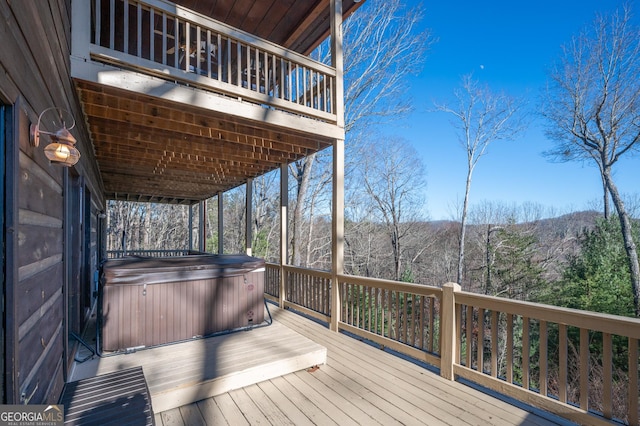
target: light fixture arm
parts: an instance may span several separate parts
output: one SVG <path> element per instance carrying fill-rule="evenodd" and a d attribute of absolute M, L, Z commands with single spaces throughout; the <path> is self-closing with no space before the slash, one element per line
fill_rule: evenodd
<path fill-rule="evenodd" d="M 33 146 L 38 147 L 40 140 L 40 135 L 43 134 L 51 136 L 56 136 L 57 132 L 50 132 L 42 130 L 40 128 L 41 119 L 45 113 L 51 110 L 55 110 L 59 111 L 60 120 L 63 124 L 63 128 L 68 131 L 74 128 L 76 123 L 74 117 L 67 111 L 61 108 L 57 107 L 49 107 L 42 111 L 39 116 L 36 124 L 31 124 L 30 130 L 31 142 Z M 72 118 L 73 124 L 68 128 L 66 127 L 65 120 L 63 120 L 63 112 L 66 112 L 68 116 Z"/>
<path fill-rule="evenodd" d="M 30 138 L 32 146 L 39 147 L 41 134 L 49 136 L 51 142 L 44 148 L 45 155 L 52 163 L 69 167 L 74 165 L 80 160 L 80 152 L 75 148 L 76 140 L 69 130 L 75 127 L 75 118 L 67 111 L 61 108 L 55 107 L 49 107 L 40 113 L 37 123 L 30 126 Z M 59 120 L 63 127 L 54 132 L 45 131 L 40 129 L 42 118 L 45 113 L 51 110 L 56 110 L 59 114 Z M 63 116 L 64 112 L 71 118 L 73 123 L 68 129 L 66 123 Z"/>

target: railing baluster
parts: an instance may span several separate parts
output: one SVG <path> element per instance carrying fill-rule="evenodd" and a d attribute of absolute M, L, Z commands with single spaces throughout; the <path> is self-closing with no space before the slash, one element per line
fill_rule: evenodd
<path fill-rule="evenodd" d="M 162 15 L 162 57 L 161 62 L 163 65 L 167 65 L 167 51 L 168 47 L 167 42 L 168 35 L 167 24 L 167 16 L 165 12 L 163 10 Z"/>
<path fill-rule="evenodd" d="M 506 381 L 509 383 L 513 383 L 513 351 L 514 339 L 513 330 L 514 326 L 513 319 L 513 314 L 507 314 L 506 325 L 507 338 L 506 347 Z"/>
<path fill-rule="evenodd" d="M 264 88 L 265 88 L 264 92 L 266 95 L 270 95 L 272 89 L 271 82 L 271 62 L 269 53 L 265 50 L 263 52 L 264 70 L 263 68 L 264 84 Z"/>
<path fill-rule="evenodd" d="M 589 406 L 589 355 L 590 357 L 589 348 L 589 343 L 588 330 L 582 327 L 580 330 L 580 374 L 580 408 L 587 411 Z"/>
<path fill-rule="evenodd" d="M 288 61 L 287 76 L 288 74 L 288 81 L 287 88 L 288 86 L 287 100 L 291 102 L 293 102 L 292 88 L 293 86 L 293 70 L 291 61 Z"/>
<path fill-rule="evenodd" d="M 380 301 L 381 293 L 382 290 L 378 288 L 377 287 L 374 291 L 375 302 L 375 309 L 374 313 L 375 315 L 374 324 L 376 332 L 376 334 L 381 334 L 380 330 L 381 330 L 379 323 L 380 324 L 381 323 L 380 318 L 381 313 L 380 312 L 381 309 L 379 301 Z"/>
<path fill-rule="evenodd" d="M 367 288 L 363 285 L 359 285 L 359 323 L 358 328 L 365 330 L 366 328 L 366 307 L 367 301 L 366 294 Z"/>
<path fill-rule="evenodd" d="M 130 31 L 129 22 L 129 9 L 130 7 L 129 0 L 123 0 L 123 19 L 122 23 L 123 27 L 123 52 L 129 53 L 129 35 Z M 112 31 L 115 33 L 115 27 Z"/>
<path fill-rule="evenodd" d="M 373 287 L 369 286 L 368 289 L 368 326 L 367 330 L 371 332 L 372 332 L 372 315 L 374 314 L 373 307 L 374 302 L 373 297 Z"/>
<path fill-rule="evenodd" d="M 211 36 L 211 30 L 207 29 L 206 34 L 206 49 L 205 53 L 207 58 L 206 64 L 207 68 L 207 76 L 208 78 L 212 78 L 212 61 L 211 61 L 214 50 L 212 47 Z"/>
<path fill-rule="evenodd" d="M 566 403 L 567 399 L 568 356 L 567 337 L 567 326 L 564 324 L 559 324 L 559 363 L 559 393 L 558 397 L 561 402 Z"/>
<path fill-rule="evenodd" d="M 425 322 L 425 314 L 426 316 L 425 308 L 426 310 L 425 296 L 420 296 L 419 299 L 419 313 L 420 311 L 418 328 L 419 332 L 419 348 L 424 350 L 424 345 L 425 341 L 424 337 L 424 329 L 426 325 Z"/>
<path fill-rule="evenodd" d="M 95 0 L 93 4 L 94 4 L 95 21 L 94 38 L 94 43 L 99 46 L 101 46 L 101 21 L 102 17 L 101 14 L 102 0 Z"/>
<path fill-rule="evenodd" d="M 478 313 L 477 328 L 478 326 L 477 349 L 477 371 L 483 373 L 484 371 L 484 334 L 485 326 L 484 322 L 485 308 L 479 308 Z"/>
<path fill-rule="evenodd" d="M 393 326 L 392 317 L 392 294 L 391 290 L 385 290 L 386 296 L 386 300 L 387 322 L 387 332 L 386 337 L 392 338 L 392 324 Z"/>
<path fill-rule="evenodd" d="M 467 347 L 466 358 L 466 364 L 467 368 L 473 368 L 472 354 L 473 342 L 473 327 L 474 311 L 473 306 L 469 305 L 466 308 L 467 315 L 466 322 Z"/>
<path fill-rule="evenodd" d="M 179 41 L 179 27 L 180 29 L 179 22 L 177 15 L 174 19 L 174 54 L 173 52 L 174 58 L 174 68 L 179 68 L 179 48 L 180 50 Z"/>
<path fill-rule="evenodd" d="M 342 311 L 341 316 L 341 320 L 348 323 L 348 311 L 347 306 L 348 308 L 347 289 L 348 283 L 344 282 L 346 283 L 341 283 L 340 287 L 339 289 L 342 294 L 341 301 Z"/>
<path fill-rule="evenodd" d="M 232 77 L 232 53 L 231 55 L 232 45 L 231 40 L 228 36 L 227 41 L 227 77 L 225 81 L 230 84 L 233 84 Z"/>
<path fill-rule="evenodd" d="M 189 21 L 185 21 L 185 43 L 184 47 L 185 67 L 184 71 L 190 72 L 191 65 L 190 60 L 191 46 L 191 30 Z"/>
<path fill-rule="evenodd" d="M 495 311 L 491 311 L 491 373 L 492 377 L 498 377 L 498 312 L 494 310 Z"/>
<path fill-rule="evenodd" d="M 539 359 L 540 379 L 539 377 L 540 394 L 546 396 L 548 392 L 548 325 L 546 321 L 540 321 L 540 325 L 539 350 L 540 350 Z"/>
<path fill-rule="evenodd" d="M 137 7 L 137 55 L 138 57 L 142 57 L 142 7 L 141 3 L 137 3 Z"/>
<path fill-rule="evenodd" d="M 218 33 L 216 38 L 217 40 L 217 50 L 216 55 L 217 61 L 217 79 L 222 82 L 222 45 L 221 34 Z"/>
<path fill-rule="evenodd" d="M 411 332 L 411 339 L 410 341 L 412 346 L 416 346 L 416 307 L 416 296 L 413 294 L 409 294 L 409 295 L 411 299 L 411 324 L 410 328 Z"/>
<path fill-rule="evenodd" d="M 154 9 L 150 7 L 149 18 L 149 37 L 150 41 L 149 46 L 150 52 L 149 56 L 151 61 L 155 61 L 155 24 Z"/>
<path fill-rule="evenodd" d="M 236 68 L 237 78 L 236 83 L 238 87 L 242 87 L 243 83 L 242 82 L 242 44 L 239 40 L 235 40 L 236 46 Z M 249 67 L 249 64 L 246 64 L 247 68 Z M 246 80 L 249 80 L 248 76 Z"/>
<path fill-rule="evenodd" d="M 395 318 L 394 337 L 397 341 L 400 337 L 401 324 L 400 311 L 400 292 L 396 291 L 393 292 L 394 296 L 395 304 L 393 308 L 395 314 Z M 306 91 L 305 89 L 305 93 L 306 95 Z"/>
<path fill-rule="evenodd" d="M 262 79 L 262 67 L 260 63 L 260 49 L 256 48 L 254 48 L 253 53 L 256 71 L 255 70 L 256 78 L 255 76 L 256 82 L 256 92 L 260 93 L 260 83 Z"/>
<path fill-rule="evenodd" d="M 408 295 L 402 291 L 399 295 L 400 295 L 402 302 L 403 307 L 402 312 L 403 312 L 401 335 L 401 341 L 406 343 L 408 340 L 407 334 L 408 328 Z"/>
<path fill-rule="evenodd" d="M 530 361 L 530 322 L 528 317 L 522 317 L 522 360 L 521 364 L 522 374 L 522 387 L 526 389 L 530 389 L 530 375 L 529 371 Z"/>
<path fill-rule="evenodd" d="M 115 50 L 115 0 L 111 0 L 110 3 L 110 28 L 109 48 Z"/>
<path fill-rule="evenodd" d="M 306 66 L 302 66 L 302 77 L 303 103 L 302 103 L 304 106 L 308 106 L 307 102 L 308 78 L 308 71 Z"/>
<path fill-rule="evenodd" d="M 613 415 L 612 392 L 613 375 L 612 370 L 613 365 L 612 354 L 612 335 L 609 333 L 603 333 L 603 408 L 603 414 L 605 418 L 612 419 Z"/>
<path fill-rule="evenodd" d="M 455 363 L 460 364 L 462 360 L 461 356 L 462 340 L 462 305 L 455 303 L 455 312 L 456 318 L 455 316 L 456 336 L 456 352 L 454 355 L 454 359 Z"/>
<path fill-rule="evenodd" d="M 331 85 L 330 92 L 330 99 L 331 103 L 330 104 L 330 108 L 328 112 L 332 112 L 335 110 L 334 105 L 334 97 L 335 99 L 334 92 L 335 92 L 334 85 L 334 81 L 333 77 L 330 81 Z"/>
<path fill-rule="evenodd" d="M 202 48 L 201 44 L 202 40 L 201 39 L 202 37 L 201 30 L 200 26 L 196 26 L 196 44 L 195 48 L 196 50 L 195 55 L 195 59 L 194 70 L 197 74 L 201 74 L 201 69 L 202 57 L 201 48 Z"/>

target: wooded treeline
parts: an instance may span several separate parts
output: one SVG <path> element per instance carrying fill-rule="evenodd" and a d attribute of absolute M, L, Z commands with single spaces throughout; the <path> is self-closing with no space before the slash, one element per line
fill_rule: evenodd
<path fill-rule="evenodd" d="M 557 304 L 565 300 L 564 306 L 633 316 L 632 300 L 624 258 L 624 247 L 615 221 L 603 219 L 601 213 L 594 211 L 568 213 L 554 218 L 543 218 L 544 208 L 533 204 L 514 206 L 486 202 L 471 210 L 472 221 L 467 232 L 464 281 L 460 283 L 464 290 L 495 296 Z M 416 220 L 390 225 L 374 217 L 375 201 L 364 202 L 366 196 L 354 194 L 350 199 L 345 227 L 345 270 L 347 274 L 395 280 L 400 266 L 400 281 L 436 286 L 456 279 L 459 230 L 460 223 L 453 221 L 426 221 Z M 189 207 L 185 206 L 110 201 L 108 213 L 108 250 L 122 250 L 123 232 L 127 251 L 189 249 Z M 254 181 L 252 250 L 254 255 L 279 263 L 279 200 L 277 172 Z M 306 237 L 304 244 L 296 249 L 301 261 L 297 266 L 330 270 L 331 225 L 329 215 L 314 215 L 311 219 L 307 217 L 298 225 Z M 245 189 L 239 188 L 224 196 L 224 253 L 245 253 Z M 207 201 L 206 218 L 206 251 L 216 253 L 218 245 L 218 221 L 217 198 Z M 198 208 L 193 206 L 192 236 L 197 250 Z M 294 264 L 292 249 L 287 264 Z M 584 296 L 586 282 L 591 293 Z M 632 310 L 619 310 L 623 306 Z"/>

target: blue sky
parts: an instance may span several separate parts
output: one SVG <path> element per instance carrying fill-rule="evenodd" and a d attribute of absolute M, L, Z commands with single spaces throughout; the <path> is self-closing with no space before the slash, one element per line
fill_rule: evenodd
<path fill-rule="evenodd" d="M 534 2 L 494 1 L 475 1 L 453 2 L 429 1 L 423 4 L 425 11 L 424 24 L 438 40 L 428 53 L 423 72 L 409 80 L 415 111 L 405 120 L 387 128 L 385 133 L 399 136 L 413 144 L 424 162 L 427 174 L 426 213 L 433 220 L 455 218 L 455 203 L 463 198 L 466 169 L 466 153 L 459 143 L 447 114 L 430 112 L 434 101 L 445 102 L 450 101 L 462 75 L 472 72 L 477 79 L 487 84 L 495 91 L 503 90 L 514 96 L 526 96 L 532 109 L 537 105 L 539 93 L 546 81 L 547 70 L 559 54 L 561 45 L 567 42 L 583 28 L 591 24 L 597 13 L 611 12 L 624 3 L 618 0 L 551 1 L 541 0 Z M 554 145 L 544 136 L 541 123 L 536 119 L 522 136 L 514 142 L 500 141 L 491 144 L 487 155 L 482 158 L 474 171 L 470 200 L 472 205 L 484 201 L 515 203 L 534 202 L 554 209 L 557 214 L 590 208 L 601 199 L 601 183 L 596 165 L 575 163 L 551 163 L 540 154 Z M 613 170 L 621 194 L 638 195 L 635 174 L 640 162 L 640 156 L 627 158 Z M 636 4 L 635 11 L 636 22 L 640 12 Z"/>

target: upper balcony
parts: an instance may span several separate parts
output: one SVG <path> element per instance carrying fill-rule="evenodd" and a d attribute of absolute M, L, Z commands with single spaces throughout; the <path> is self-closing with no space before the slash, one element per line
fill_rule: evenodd
<path fill-rule="evenodd" d="M 89 126 L 107 198 L 185 203 L 203 200 L 299 158 L 328 147 L 337 139 L 344 139 L 341 108 L 341 70 L 308 58 L 308 53 L 329 35 L 329 1 L 273 2 L 214 2 L 210 4 L 189 0 L 172 3 L 161 0 L 75 0 L 73 6 L 71 70 Z M 347 16 L 357 8 L 356 2 L 344 2 L 343 15 Z"/>

